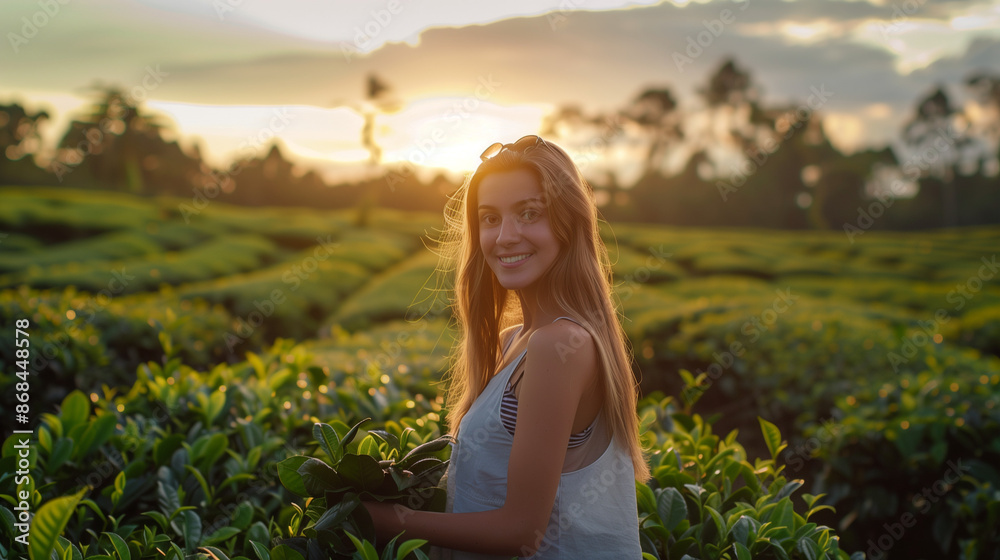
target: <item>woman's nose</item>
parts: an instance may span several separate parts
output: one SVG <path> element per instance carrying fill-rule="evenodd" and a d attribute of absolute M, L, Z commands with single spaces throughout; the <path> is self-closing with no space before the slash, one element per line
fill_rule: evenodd
<path fill-rule="evenodd" d="M 500 225 L 497 239 L 497 243 L 502 245 L 517 241 L 520 237 L 520 224 L 518 224 L 516 220 L 504 220 Z"/>

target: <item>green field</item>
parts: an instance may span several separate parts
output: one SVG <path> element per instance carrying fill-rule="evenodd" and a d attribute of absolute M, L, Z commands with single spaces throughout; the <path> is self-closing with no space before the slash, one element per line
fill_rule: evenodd
<path fill-rule="evenodd" d="M 187 221 L 178 208 L 185 200 L 59 189 L 2 187 L 0 193 L 0 306 L 3 410 L 16 409 L 15 322 L 28 319 L 32 352 L 30 413 L 41 451 L 33 461 L 33 510 L 80 492 L 91 473 L 118 455 L 83 498 L 77 496 L 49 548 L 80 558 L 190 557 L 208 546 L 229 557 L 263 558 L 251 539 L 275 555 L 274 538 L 289 537 L 297 498 L 262 466 L 318 449 L 312 425 L 326 422 L 340 429 L 366 418 L 390 432 L 410 427 L 421 442 L 441 435 L 444 406 L 440 381 L 455 334 L 447 310 L 447 280 L 436 274 L 437 258 L 432 250 L 442 216 L 377 209 L 368 228 L 354 226 L 354 211 L 241 208 L 214 202 Z M 843 232 L 703 229 L 604 223 L 602 231 L 615 269 L 616 290 L 645 400 L 640 404 L 656 477 L 641 494 L 644 547 L 655 558 L 745 558 L 809 558 L 822 557 L 835 531 L 841 551 L 865 552 L 901 520 L 915 520 L 902 538 L 892 537 L 890 558 L 993 558 L 1000 545 L 1000 280 L 996 267 L 1000 226 L 910 233 L 867 232 L 850 240 Z M 14 437 L 4 443 L 0 496 L 16 497 Z M 350 451 L 385 459 L 391 444 L 363 429 Z M 2 508 L 5 534 L 15 537 L 13 509 Z M 739 516 L 787 528 L 772 534 Z M 228 508 L 243 493 L 250 509 Z M 787 502 L 799 479 L 804 495 Z M 210 441 L 227 452 L 212 456 Z"/>

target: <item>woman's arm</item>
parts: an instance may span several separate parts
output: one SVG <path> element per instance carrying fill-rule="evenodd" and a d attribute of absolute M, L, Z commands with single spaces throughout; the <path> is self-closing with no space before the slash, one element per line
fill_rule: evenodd
<path fill-rule="evenodd" d="M 503 506 L 493 510 L 471 513 L 445 513 L 416 511 L 397 505 L 373 502 L 362 502 L 372 515 L 379 539 L 387 539 L 405 530 L 404 539 L 421 538 L 441 547 L 495 554 L 531 555 L 542 545 L 557 491 L 575 414 L 585 390 L 597 376 L 598 364 L 596 347 L 585 329 L 570 322 L 557 322 L 539 329 L 529 338 L 524 374 L 520 389 L 516 428 L 508 466 L 507 495 Z"/>

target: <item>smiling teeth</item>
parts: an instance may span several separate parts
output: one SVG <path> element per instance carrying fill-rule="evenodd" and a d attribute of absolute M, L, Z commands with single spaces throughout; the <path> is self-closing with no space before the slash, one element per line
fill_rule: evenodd
<path fill-rule="evenodd" d="M 526 258 L 531 255 L 526 254 L 512 257 L 501 257 L 500 260 L 505 263 L 512 263 L 517 262 Z"/>

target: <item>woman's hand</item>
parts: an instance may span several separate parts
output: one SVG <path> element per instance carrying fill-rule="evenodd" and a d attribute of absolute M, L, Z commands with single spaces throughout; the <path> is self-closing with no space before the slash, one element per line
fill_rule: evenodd
<path fill-rule="evenodd" d="M 403 525 L 405 518 L 414 512 L 402 505 L 385 502 L 371 501 L 362 501 L 361 505 L 365 507 L 372 519 L 376 532 L 376 538 L 382 541 L 387 541 L 404 530 Z"/>

